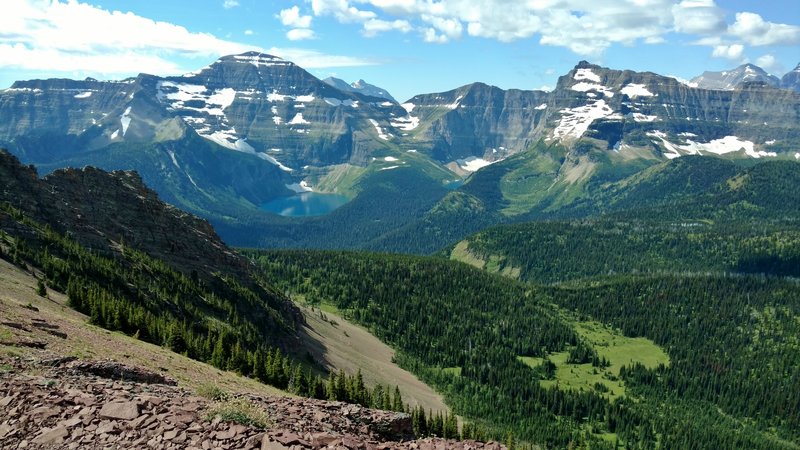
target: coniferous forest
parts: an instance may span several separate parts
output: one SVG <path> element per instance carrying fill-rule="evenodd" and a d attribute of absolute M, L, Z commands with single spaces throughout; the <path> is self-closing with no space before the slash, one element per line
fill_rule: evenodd
<path fill-rule="evenodd" d="M 798 440 L 800 401 L 800 288 L 796 280 L 763 275 L 687 274 L 616 275 L 547 286 L 519 283 L 457 263 L 429 258 L 375 254 L 302 251 L 252 252 L 247 253 L 285 290 L 303 295 L 309 303 L 329 302 L 400 350 L 399 362 L 443 392 L 455 412 L 486 427 L 499 439 L 511 434 L 518 443 L 540 443 L 559 448 L 589 442 L 593 448 L 795 448 Z M 578 371 L 582 361 L 593 370 L 602 370 L 603 359 L 591 355 L 604 351 L 576 330 L 589 320 L 603 323 L 622 337 L 647 338 L 668 355 L 668 363 L 648 366 L 635 361 L 622 366 L 611 385 L 624 387 L 624 395 L 610 397 L 605 386 L 572 389 L 547 383 L 554 378 L 554 362 L 561 351 L 570 353 L 566 366 Z M 523 364 L 525 357 L 543 362 L 535 365 Z"/>

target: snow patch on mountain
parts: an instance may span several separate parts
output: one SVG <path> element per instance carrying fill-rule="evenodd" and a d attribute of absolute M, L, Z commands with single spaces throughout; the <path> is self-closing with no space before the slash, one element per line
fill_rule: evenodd
<path fill-rule="evenodd" d="M 263 159 L 277 166 L 282 170 L 286 172 L 293 172 L 294 169 L 288 167 L 284 165 L 272 156 L 268 155 L 265 153 L 257 152 L 256 155 L 262 159 Z"/>
<path fill-rule="evenodd" d="M 592 81 L 596 83 L 600 83 L 601 79 L 599 75 L 595 74 L 591 69 L 587 68 L 581 68 L 576 70 L 576 72 L 572 78 L 579 81 L 582 80 L 587 80 Z"/>
<path fill-rule="evenodd" d="M 303 114 L 301 113 L 296 113 L 296 115 L 286 124 L 292 125 L 305 124 L 309 124 L 310 122 L 304 119 Z"/>
<path fill-rule="evenodd" d="M 391 134 L 386 134 L 383 129 L 376 120 L 372 119 L 369 119 L 370 123 L 373 125 L 377 132 L 380 139 L 386 140 L 390 140 Z"/>
<path fill-rule="evenodd" d="M 543 110 L 547 108 L 547 104 L 545 103 L 543 103 L 533 109 L 538 110 Z"/>
<path fill-rule="evenodd" d="M 470 172 L 474 172 L 482 168 L 490 165 L 495 163 L 499 161 L 488 161 L 484 159 L 473 156 L 469 156 L 471 157 L 456 160 L 457 165 L 463 170 Z"/>
<path fill-rule="evenodd" d="M 605 100 L 600 99 L 576 108 L 561 110 L 561 118 L 558 125 L 553 132 L 553 137 L 557 139 L 570 138 L 579 138 L 588 130 L 590 126 L 595 120 L 603 118 L 614 119 L 622 119 L 622 116 L 614 112 L 611 107 L 606 104 Z"/>
<path fill-rule="evenodd" d="M 411 131 L 418 127 L 420 123 L 420 118 L 409 115 L 407 117 L 395 118 L 389 123 L 394 127 L 400 129 L 404 131 Z"/>
<path fill-rule="evenodd" d="M 304 180 L 303 180 L 298 183 L 286 184 L 285 186 L 296 193 L 313 192 L 313 188 Z"/>
<path fill-rule="evenodd" d="M 644 84 L 640 84 L 630 83 L 622 88 L 620 91 L 622 94 L 626 95 L 631 98 L 639 96 L 644 96 L 648 97 L 656 95 L 648 90 Z"/>
<path fill-rule="evenodd" d="M 572 86 L 570 89 L 575 91 L 584 92 L 595 91 L 603 93 L 606 97 L 614 97 L 614 92 L 610 88 L 597 84 L 585 82 L 581 82 Z"/>
<path fill-rule="evenodd" d="M 394 166 L 390 166 L 379 169 L 379 171 L 381 171 L 392 170 L 401 167 L 398 165 L 392 165 Z"/>
<path fill-rule="evenodd" d="M 292 63 L 281 58 L 269 55 L 259 54 L 257 55 L 233 55 L 233 59 L 237 61 L 251 64 L 258 68 L 262 67 L 283 66 L 291 65 Z"/>
<path fill-rule="evenodd" d="M 171 150 L 167 150 L 168 154 L 170 157 L 173 164 L 176 168 L 180 170 L 181 168 L 176 158 L 175 153 Z"/>
<path fill-rule="evenodd" d="M 120 120 L 122 127 L 122 136 L 124 137 L 126 133 L 131 122 L 131 118 L 129 117 L 132 107 L 128 106 L 120 118 Z"/>
<path fill-rule="evenodd" d="M 324 100 L 326 103 L 332 106 L 341 106 L 341 105 L 354 108 L 358 108 L 358 101 L 354 101 L 350 99 L 341 100 L 341 99 L 325 97 Z"/>
<path fill-rule="evenodd" d="M 691 155 L 701 155 L 705 153 L 712 153 L 717 155 L 721 155 L 744 150 L 745 154 L 753 158 L 770 157 L 776 157 L 778 153 L 759 150 L 755 150 L 755 144 L 751 141 L 741 139 L 735 136 L 727 136 L 704 143 L 696 142 L 688 138 L 685 144 L 681 145 L 670 142 L 667 138 L 667 134 L 661 131 L 657 130 L 645 133 L 650 137 L 654 137 L 660 140 L 662 144 L 670 153 L 664 155 L 671 160 L 684 154 Z"/>
<path fill-rule="evenodd" d="M 232 104 L 235 99 L 237 93 L 234 89 L 230 88 L 226 88 L 214 91 L 212 95 L 207 98 L 206 103 L 216 105 L 220 107 L 220 110 L 224 110 Z"/>
<path fill-rule="evenodd" d="M 460 103 L 460 102 L 463 98 L 463 95 L 459 95 L 454 102 L 446 106 L 449 108 L 453 110 L 457 109 L 459 107 Z"/>
<path fill-rule="evenodd" d="M 92 92 L 90 91 L 87 91 L 80 93 L 73 96 L 74 98 L 79 99 L 83 99 L 88 98 L 92 96 Z"/>
<path fill-rule="evenodd" d="M 412 112 L 416 105 L 413 103 L 404 103 L 400 105 L 400 106 L 405 109 L 408 114 L 409 114 Z"/>
<path fill-rule="evenodd" d="M 280 94 L 276 91 L 278 90 L 274 90 L 268 94 L 267 97 L 267 101 L 272 102 L 281 102 L 285 101 L 287 97 L 291 97 L 291 96 Z"/>

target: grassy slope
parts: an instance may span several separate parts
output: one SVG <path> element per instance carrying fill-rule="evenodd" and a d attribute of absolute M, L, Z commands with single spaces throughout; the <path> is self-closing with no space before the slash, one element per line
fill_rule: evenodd
<path fill-rule="evenodd" d="M 277 389 L 231 372 L 223 371 L 171 351 L 116 332 L 111 332 L 88 323 L 88 317 L 66 306 L 66 296 L 48 289 L 48 298 L 43 298 L 35 294 L 36 280 L 33 276 L 0 259 L 0 317 L 6 322 L 23 324 L 29 331 L 23 331 L 0 323 L 0 341 L 15 341 L 19 338 L 47 342 L 47 351 L 0 344 L 0 351 L 9 356 L 21 356 L 44 357 L 48 355 L 69 355 L 84 359 L 112 359 L 128 364 L 144 367 L 158 372 L 163 370 L 178 381 L 180 386 L 193 389 L 210 384 L 216 385 L 228 392 L 243 392 L 274 395 L 289 395 Z M 58 326 L 57 331 L 67 334 L 65 339 L 49 334 L 42 329 L 30 326 L 34 319 Z M 34 311 L 29 305 L 39 310 Z"/>
<path fill-rule="evenodd" d="M 444 412 L 448 410 L 441 396 L 411 373 L 401 368 L 393 362 L 395 351 L 363 328 L 330 311 L 322 311 L 316 308 L 303 307 L 303 313 L 307 322 L 307 327 L 302 329 L 301 336 L 305 346 L 317 361 L 334 370 L 342 369 L 347 373 L 355 373 L 360 367 L 366 384 L 372 386 L 377 384 L 393 386 L 398 385 L 403 395 L 403 401 L 413 406 L 420 405 L 427 410 Z"/>

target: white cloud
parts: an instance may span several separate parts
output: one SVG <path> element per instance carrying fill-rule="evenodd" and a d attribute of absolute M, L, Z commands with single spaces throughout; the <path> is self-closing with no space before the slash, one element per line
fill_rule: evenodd
<path fill-rule="evenodd" d="M 724 12 L 717 6 L 713 0 L 684 0 L 679 4 L 673 6 L 672 11 L 676 31 L 685 33 L 696 34 L 709 34 L 722 32 L 726 29 L 727 25 L 724 18 L 725 16 Z"/>
<path fill-rule="evenodd" d="M 294 41 L 314 39 L 316 37 L 314 31 L 310 29 L 306 28 L 296 28 L 288 31 L 286 34 L 287 39 Z"/>
<path fill-rule="evenodd" d="M 726 11 L 719 7 L 715 0 L 625 0 L 607 1 L 585 0 L 418 0 L 306 0 L 311 2 L 313 14 L 320 16 L 331 16 L 343 23 L 361 24 L 365 36 L 373 36 L 380 32 L 395 30 L 407 32 L 405 24 L 418 31 L 425 42 L 442 43 L 467 35 L 507 42 L 524 39 L 537 39 L 541 45 L 565 47 L 580 55 L 598 56 L 612 45 L 661 44 L 673 33 L 689 34 L 696 43 L 714 48 L 716 54 L 730 56 L 738 51 L 737 45 L 792 45 L 800 42 L 800 27 L 766 22 L 756 14 L 739 12 L 733 25 L 726 22 Z M 384 25 L 399 20 L 403 21 L 403 28 L 392 28 Z"/>
<path fill-rule="evenodd" d="M 599 2 L 592 0 L 530 0 L 526 1 L 488 0 L 481 2 L 461 0 L 311 0 L 314 15 L 331 15 L 341 22 L 365 24 L 369 20 L 404 20 L 421 33 L 422 39 L 428 42 L 442 43 L 461 37 L 465 31 L 470 36 L 494 39 L 506 42 L 538 36 L 541 44 L 567 47 L 580 54 L 598 54 L 614 43 L 629 45 L 641 40 L 650 43 L 664 42 L 662 36 L 673 27 L 672 8 L 675 0 L 622 0 L 615 2 Z M 375 34 L 364 29 L 366 35 Z"/>
<path fill-rule="evenodd" d="M 775 57 L 771 54 L 765 54 L 756 59 L 755 64 L 764 69 L 768 72 L 774 74 L 780 74 L 784 72 L 784 68 Z"/>
<path fill-rule="evenodd" d="M 189 57 L 208 57 L 242 52 L 253 48 L 244 44 L 221 39 L 207 33 L 192 32 L 181 26 L 152 20 L 129 12 L 111 11 L 73 0 L 68 2 L 33 0 L 6 0 L 0 22 L 0 67 L 38 70 L 92 72 L 107 74 L 117 74 L 134 72 L 167 73 L 180 72 L 181 68 L 177 67 L 174 56 Z"/>
<path fill-rule="evenodd" d="M 226 0 L 223 3 L 223 7 L 226 9 L 230 9 L 239 6 L 239 2 L 236 0 Z"/>
<path fill-rule="evenodd" d="M 290 8 L 281 10 L 278 16 L 284 26 L 287 26 L 297 28 L 310 28 L 312 20 L 312 16 L 308 15 L 301 15 L 298 5 Z"/>
<path fill-rule="evenodd" d="M 243 33 L 248 36 L 252 36 L 254 33 L 254 31 L 250 29 L 247 29 L 246 31 L 245 29 Z"/>
<path fill-rule="evenodd" d="M 736 13 L 736 21 L 729 27 L 728 32 L 749 44 L 754 46 L 777 45 L 792 45 L 800 43 L 800 26 L 773 23 L 765 21 L 760 15 L 748 12 Z"/>
<path fill-rule="evenodd" d="M 318 16 L 331 15 L 341 22 L 346 23 L 361 23 L 372 19 L 377 18 L 377 14 L 371 11 L 365 11 L 349 5 L 349 0 L 311 0 L 312 8 L 313 13 Z"/>
<path fill-rule="evenodd" d="M 712 57 L 719 58 L 723 58 L 736 61 L 737 60 L 741 60 L 743 55 L 744 46 L 740 44 L 734 44 L 730 45 L 718 45 L 713 48 Z"/>
<path fill-rule="evenodd" d="M 423 38 L 425 42 L 432 43 L 446 43 L 448 40 L 447 36 L 438 34 L 434 28 L 429 28 L 424 30 L 423 34 Z"/>
<path fill-rule="evenodd" d="M 377 65 L 381 63 L 375 60 L 341 55 L 331 55 L 312 50 L 296 48 L 284 48 L 272 47 L 265 52 L 293 62 L 305 69 L 319 69 L 341 67 L 353 67 Z"/>
<path fill-rule="evenodd" d="M 380 33 L 395 30 L 404 33 L 408 33 L 413 29 L 410 23 L 405 20 L 400 20 L 388 21 L 377 19 L 370 19 L 363 23 L 363 34 L 368 37 L 373 37 Z"/>
<path fill-rule="evenodd" d="M 181 26 L 152 20 L 129 12 L 110 11 L 74 0 L 66 2 L 46 0 L 4 0 L 4 10 L 0 18 L 0 67 L 45 72 L 48 77 L 55 72 L 89 74 L 93 76 L 126 76 L 143 72 L 162 75 L 186 73 L 200 65 L 182 66 L 188 59 L 207 59 L 252 50 L 263 50 L 249 45 L 218 38 L 211 34 L 192 32 Z M 376 61 L 340 55 L 330 55 L 309 50 L 286 49 L 269 50 L 306 68 L 317 68 L 373 65 Z"/>

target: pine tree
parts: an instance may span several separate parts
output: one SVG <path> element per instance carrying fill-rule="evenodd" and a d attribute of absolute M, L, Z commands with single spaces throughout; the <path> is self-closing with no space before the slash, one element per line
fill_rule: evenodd
<path fill-rule="evenodd" d="M 330 401 L 337 401 L 336 390 L 336 374 L 332 371 L 331 371 L 328 378 L 327 385 L 327 399 Z"/>
<path fill-rule="evenodd" d="M 36 294 L 42 297 L 47 297 L 47 289 L 45 284 L 43 280 L 41 279 L 37 279 L 37 283 Z"/>
<path fill-rule="evenodd" d="M 398 386 L 395 387 L 395 388 L 393 401 L 391 410 L 399 412 L 404 412 L 404 406 L 401 394 Z"/>
<path fill-rule="evenodd" d="M 220 334 L 217 339 L 214 349 L 211 356 L 211 364 L 217 368 L 224 369 L 227 365 L 227 356 L 225 350 L 223 334 Z"/>
<path fill-rule="evenodd" d="M 336 384 L 336 400 L 348 402 L 349 400 L 347 397 L 346 376 L 342 369 L 340 369 L 337 377 Z"/>
<path fill-rule="evenodd" d="M 450 413 L 445 413 L 444 425 L 443 430 L 443 437 L 447 439 L 459 439 L 458 425 L 455 414 Z"/>

